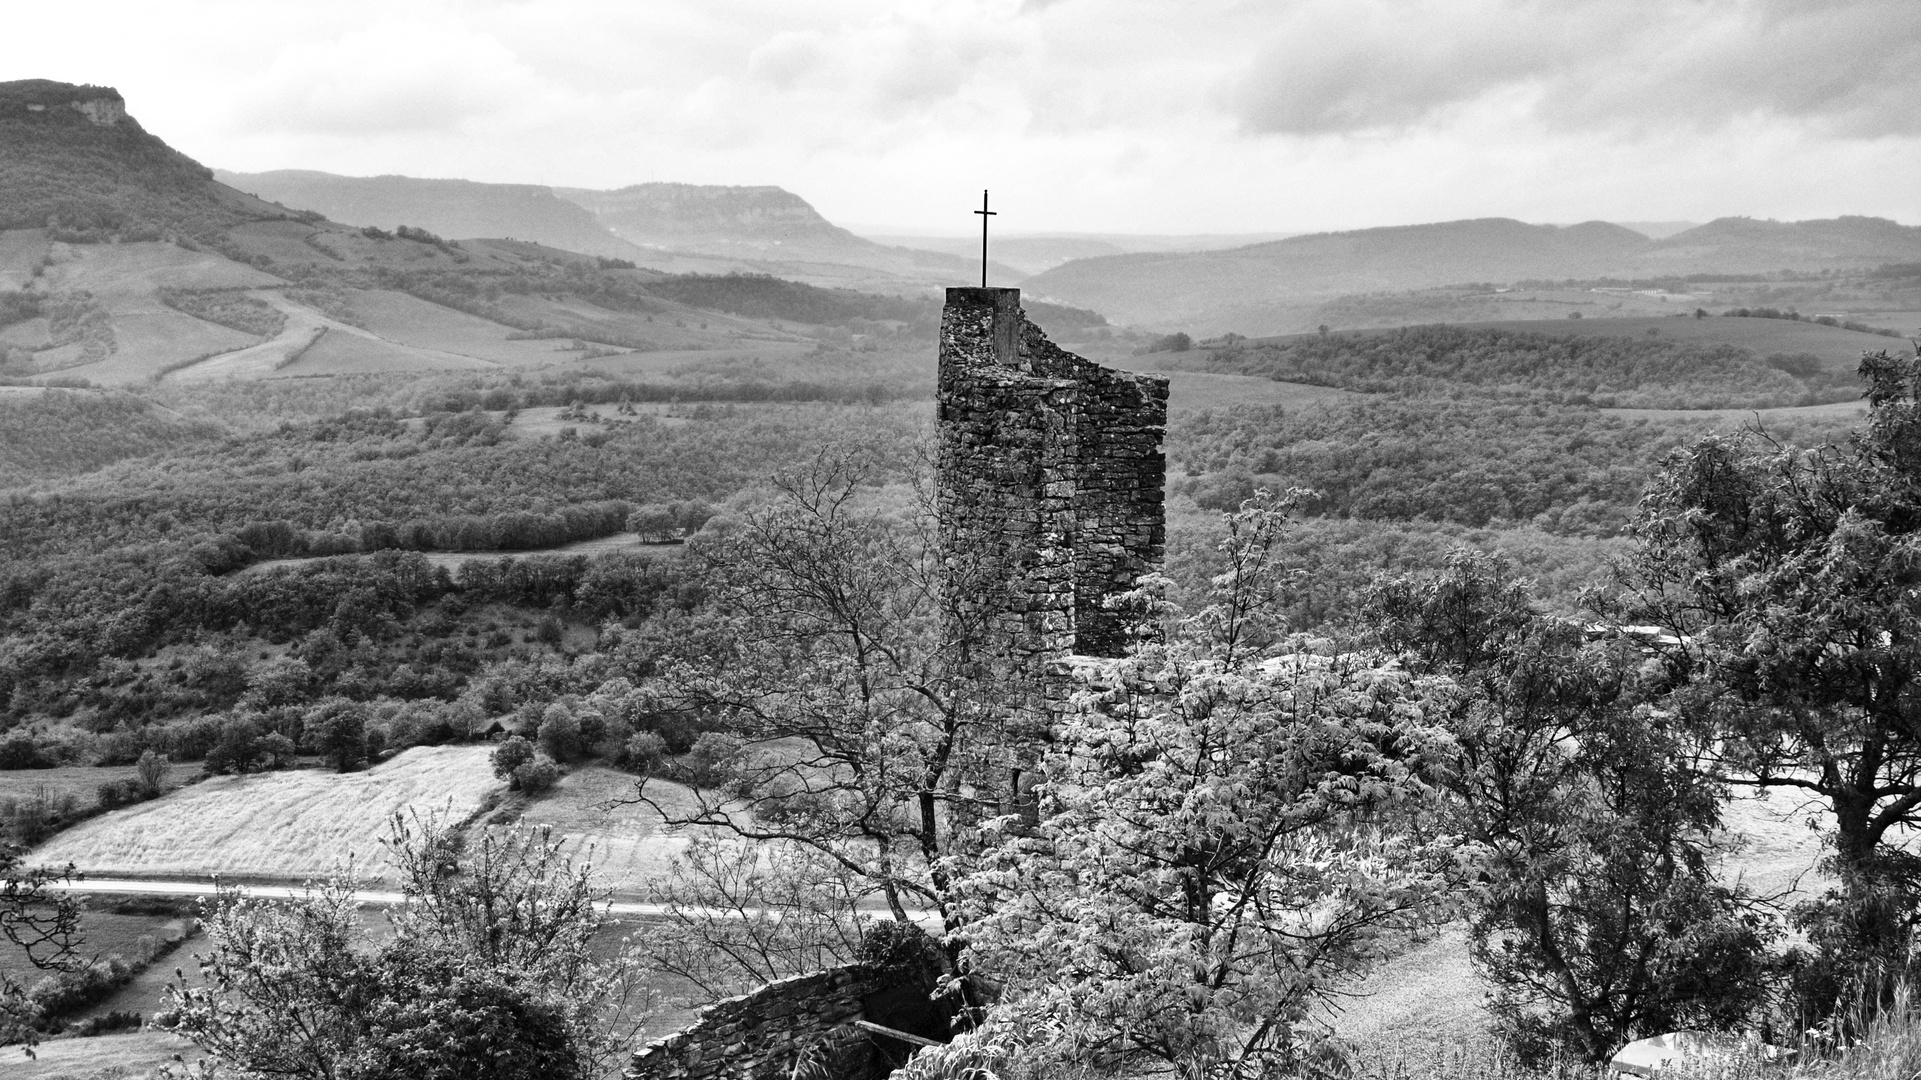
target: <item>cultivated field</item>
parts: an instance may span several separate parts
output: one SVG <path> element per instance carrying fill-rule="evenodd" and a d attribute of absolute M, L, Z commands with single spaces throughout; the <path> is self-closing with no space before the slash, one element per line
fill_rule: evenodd
<path fill-rule="evenodd" d="M 343 775 L 309 770 L 213 778 L 156 800 L 88 821 L 62 833 L 31 853 L 34 863 L 57 866 L 71 863 L 94 876 L 177 877 L 200 879 L 212 874 L 249 878 L 302 880 L 325 876 L 352 859 L 358 873 L 378 879 L 388 868 L 379 843 L 394 812 L 444 813 L 458 822 L 479 809 L 486 797 L 502 788 L 492 775 L 486 746 L 417 747 L 369 770 Z"/>
<path fill-rule="evenodd" d="M 283 284 L 280 278 L 213 253 L 189 251 L 169 243 L 155 241 L 117 244 L 50 245 L 50 261 L 41 284 L 50 291 L 87 290 L 102 300 L 125 295 L 152 296 L 161 286 L 188 289 L 256 287 Z"/>
<path fill-rule="evenodd" d="M 350 293 L 351 303 L 370 331 L 388 340 L 403 345 L 465 355 L 491 363 L 513 366 L 538 366 L 565 361 L 580 354 L 560 351 L 567 341 L 551 339 L 509 340 L 507 327 L 473 315 L 422 300 L 407 294 L 382 290 L 356 290 Z"/>
<path fill-rule="evenodd" d="M 551 825 L 557 838 L 564 839 L 569 856 L 592 864 L 603 884 L 621 894 L 635 894 L 647 878 L 664 873 L 672 858 L 684 849 L 692 833 L 669 833 L 662 827 L 660 815 L 646 806 L 608 804 L 634 798 L 636 776 L 601 765 L 586 765 L 566 775 L 556 787 L 533 802 L 520 814 L 519 825 Z M 646 787 L 650 796 L 672 809 L 690 805 L 690 795 L 681 785 L 654 780 Z"/>

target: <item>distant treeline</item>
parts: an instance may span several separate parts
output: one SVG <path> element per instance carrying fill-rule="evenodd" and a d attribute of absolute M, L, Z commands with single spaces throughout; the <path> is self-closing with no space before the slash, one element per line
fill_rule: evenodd
<path fill-rule="evenodd" d="M 1722 317 L 1745 317 L 1802 321 L 1859 332 L 1898 338 L 1902 336 L 1898 331 L 1870 326 L 1859 322 L 1828 315 L 1806 316 L 1791 309 L 1783 310 L 1770 307 L 1741 307 L 1724 311 Z"/>
<path fill-rule="evenodd" d="M 249 296 L 241 289 L 187 289 L 162 287 L 157 293 L 161 302 L 190 316 L 260 337 L 277 336 L 286 325 L 286 315 L 272 305 Z"/>
<path fill-rule="evenodd" d="M 538 550 L 621 533 L 636 505 L 620 499 L 564 507 L 546 514 L 526 511 L 416 518 L 400 522 L 357 522 L 337 530 L 303 529 L 284 519 L 248 523 L 230 536 L 195 546 L 192 554 L 211 573 L 225 573 L 264 559 L 315 557 L 387 551 L 519 551 Z"/>
<path fill-rule="evenodd" d="M 1739 346 L 1646 337 L 1558 336 L 1534 331 L 1431 325 L 1384 331 L 1362 331 L 1235 345 L 1212 353 L 1209 369 L 1374 393 L 1457 396 L 1464 390 L 1500 396 L 1532 397 L 1567 404 L 1619 407 L 1700 409 L 1781 407 L 1851 400 L 1859 395 L 1858 382 L 1850 371 L 1833 370 L 1810 354 L 1774 354 L 1764 357 Z"/>

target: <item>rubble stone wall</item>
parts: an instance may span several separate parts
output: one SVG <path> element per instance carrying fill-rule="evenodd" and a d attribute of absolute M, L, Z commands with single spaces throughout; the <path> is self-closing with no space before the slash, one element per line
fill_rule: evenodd
<path fill-rule="evenodd" d="M 982 668 L 1012 676 L 1014 685 L 1046 688 L 1069 655 L 1116 656 L 1125 648 L 1122 620 L 1104 604 L 1161 561 L 1165 542 L 1164 514 L 1166 379 L 1111 370 L 1061 349 L 1023 316 L 1016 289 L 949 288 L 943 316 L 938 384 L 938 509 L 951 608 L 959 615 L 948 636 L 970 643 Z"/>
<path fill-rule="evenodd" d="M 719 1002 L 703 1010 L 695 1022 L 638 1050 L 625 1071 L 626 1080 L 788 1080 L 803 1053 L 820 1064 L 815 1074 L 853 1080 L 884 1077 L 888 1070 L 867 1034 L 849 1023 L 862 1017 L 863 998 L 883 988 L 882 980 L 870 969 L 855 964 L 775 981 L 751 993 Z"/>

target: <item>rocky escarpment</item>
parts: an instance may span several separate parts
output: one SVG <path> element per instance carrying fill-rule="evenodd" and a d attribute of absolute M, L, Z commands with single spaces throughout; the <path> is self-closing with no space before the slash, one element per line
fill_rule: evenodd
<path fill-rule="evenodd" d="M 635 250 L 603 227 L 590 212 L 541 186 L 399 176 L 352 177 L 311 170 L 278 170 L 259 173 L 216 172 L 216 177 L 228 185 L 286 206 L 312 210 L 343 224 L 393 229 L 401 225 L 415 226 L 448 238 L 510 237 L 586 254 L 620 257 L 635 255 Z"/>
<path fill-rule="evenodd" d="M 34 79 L 0 83 L 0 229 L 51 227 L 77 240 L 156 239 L 170 235 L 211 237 L 237 224 L 286 214 L 214 182 L 211 171 L 147 132 L 127 112 L 123 97 L 113 88 Z"/>
<path fill-rule="evenodd" d="M 698 185 L 678 183 L 646 183 L 609 191 L 569 188 L 555 188 L 556 194 L 592 212 L 600 222 L 622 238 L 636 243 L 666 246 L 728 244 L 756 247 L 854 248 L 878 246 L 828 222 L 807 201 L 779 187 Z"/>

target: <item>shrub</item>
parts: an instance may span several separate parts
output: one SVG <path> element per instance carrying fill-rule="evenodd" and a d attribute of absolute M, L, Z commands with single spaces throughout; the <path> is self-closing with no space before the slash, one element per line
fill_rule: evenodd
<path fill-rule="evenodd" d="M 0 770 L 19 770 L 51 767 L 51 763 L 31 736 L 23 733 L 16 733 L 0 743 Z"/>
<path fill-rule="evenodd" d="M 581 729 L 579 721 L 568 707 L 559 703 L 553 703 L 544 710 L 537 734 L 538 747 L 556 762 L 566 762 L 574 760 L 579 754 L 581 741 Z"/>
<path fill-rule="evenodd" d="M 171 767 L 167 758 L 151 749 L 144 750 L 135 764 L 135 778 L 148 798 L 156 797 L 163 792 Z"/>
<path fill-rule="evenodd" d="M 535 753 L 534 745 L 522 736 L 512 735 L 497 746 L 490 757 L 495 777 L 508 779 L 510 788 L 518 788 L 517 770 L 533 760 Z"/>
<path fill-rule="evenodd" d="M 643 731 L 632 735 L 621 750 L 619 764 L 632 771 L 644 775 L 650 775 L 658 772 L 669 751 L 666 740 L 656 733 Z"/>
<path fill-rule="evenodd" d="M 560 780 L 561 772 L 557 765 L 551 760 L 542 755 L 536 755 L 533 759 L 514 769 L 512 774 L 513 784 L 517 789 L 529 794 L 538 794 L 551 788 Z"/>
<path fill-rule="evenodd" d="M 737 738 L 723 733 L 710 731 L 700 735 L 681 763 L 683 773 L 688 783 L 696 787 L 711 788 L 721 786 L 735 774 L 741 752 L 741 744 Z"/>
<path fill-rule="evenodd" d="M 220 724 L 218 740 L 204 758 L 203 769 L 209 775 L 255 771 L 261 765 L 260 729 L 246 717 L 229 717 Z"/>
<path fill-rule="evenodd" d="M 96 797 L 99 806 L 104 810 L 111 810 L 143 801 L 153 797 L 137 776 L 123 779 L 106 781 L 97 786 Z"/>

